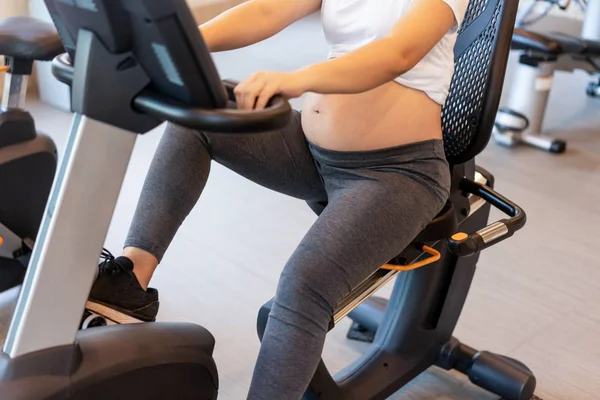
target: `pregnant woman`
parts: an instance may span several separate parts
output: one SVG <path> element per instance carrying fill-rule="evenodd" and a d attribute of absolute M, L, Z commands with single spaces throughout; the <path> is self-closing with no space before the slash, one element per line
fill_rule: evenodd
<path fill-rule="evenodd" d="M 299 400 L 307 388 L 319 362 L 332 314 L 343 296 L 404 249 L 442 208 L 449 194 L 450 178 L 442 141 L 441 110 L 447 96 L 454 69 L 453 47 L 469 0 L 253 0 L 227 11 L 199 28 L 211 52 L 241 48 L 269 38 L 303 17 L 320 10 L 324 32 L 331 48 L 328 60 L 288 73 L 263 71 L 255 74 L 235 87 L 238 109 L 262 109 L 275 93 L 291 99 L 306 94 L 302 112 L 295 112 L 291 122 L 284 129 L 258 134 L 233 135 L 191 130 L 170 123 L 163 136 L 148 173 L 122 255 L 116 258 L 106 253 L 86 307 L 119 321 L 135 320 L 154 321 L 158 311 L 158 292 L 147 285 L 180 226 L 199 199 L 214 161 L 267 188 L 303 200 L 329 202 L 283 268 L 248 394 L 250 400 Z"/>

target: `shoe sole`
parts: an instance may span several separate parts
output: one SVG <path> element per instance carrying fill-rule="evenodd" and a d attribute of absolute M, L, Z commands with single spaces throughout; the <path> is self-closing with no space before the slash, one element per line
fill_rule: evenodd
<path fill-rule="evenodd" d="M 118 324 L 128 324 L 135 323 L 152 322 L 150 321 L 145 321 L 131 316 L 120 311 L 102 304 L 90 301 L 87 301 L 85 307 L 86 309 L 110 320 Z"/>

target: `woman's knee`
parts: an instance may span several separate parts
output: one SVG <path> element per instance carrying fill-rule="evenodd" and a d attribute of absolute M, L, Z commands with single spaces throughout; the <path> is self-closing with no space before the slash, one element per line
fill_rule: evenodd
<path fill-rule="evenodd" d="M 178 125 L 171 122 L 167 122 L 161 141 L 161 146 L 165 144 L 171 146 L 175 145 L 178 147 L 188 147 L 197 148 L 197 146 L 208 148 L 208 142 L 205 134 L 201 131 L 196 130 Z"/>
<path fill-rule="evenodd" d="M 149 175 L 154 177 L 166 175 L 165 183 L 178 176 L 183 175 L 182 179 L 201 181 L 207 178 L 210 167 L 211 155 L 206 141 L 201 132 L 188 128 L 182 127 L 172 123 L 168 123 L 159 143 L 155 153 Z"/>
<path fill-rule="evenodd" d="M 300 324 L 305 323 L 316 326 L 321 330 L 326 330 L 338 303 L 350 289 L 342 266 L 337 264 L 333 258 L 321 250 L 311 246 L 300 245 L 284 268 L 280 277 L 272 315 L 285 320 L 290 323 Z"/>

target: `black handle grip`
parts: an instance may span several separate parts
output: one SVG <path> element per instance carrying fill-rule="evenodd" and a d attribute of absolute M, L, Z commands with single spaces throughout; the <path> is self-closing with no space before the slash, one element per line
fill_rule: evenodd
<path fill-rule="evenodd" d="M 232 80 L 223 80 L 222 82 L 227 92 L 230 101 L 235 103 L 236 101 L 236 97 L 234 91 L 235 87 L 240 83 Z"/>
<path fill-rule="evenodd" d="M 74 74 L 74 68 L 71 63 L 70 56 L 66 53 L 64 53 L 54 58 L 51 65 L 53 74 L 57 80 L 70 86 L 72 85 Z"/>
<path fill-rule="evenodd" d="M 170 121 L 179 125 L 195 129 L 226 133 L 251 133 L 268 131 L 281 128 L 288 124 L 292 115 L 292 109 L 287 100 L 280 96 L 274 96 L 269 102 L 266 108 L 261 110 L 213 109 L 203 109 L 187 105 L 173 100 L 161 94 L 149 90 L 145 90 L 133 99 L 133 107 L 138 111 L 155 117 L 163 121 Z M 72 84 L 74 73 L 74 69 L 67 54 L 62 54 L 54 59 L 52 66 L 53 75 L 60 81 L 68 85 Z M 232 81 L 222 81 L 229 95 L 230 99 L 235 100 L 234 88 L 237 84 Z"/>
<path fill-rule="evenodd" d="M 249 133 L 262 132 L 281 128 L 288 124 L 291 118 L 291 106 L 284 98 L 277 96 L 271 100 L 268 107 L 262 110 L 216 109 L 210 110 L 197 108 L 176 102 L 157 93 L 149 91 L 143 91 L 133 101 L 135 109 L 146 114 L 190 128 L 223 133 Z"/>
<path fill-rule="evenodd" d="M 462 232 L 457 233 L 448 240 L 448 245 L 451 252 L 458 256 L 470 256 L 480 251 L 504 240 L 512 236 L 516 231 L 522 229 L 526 222 L 526 215 L 523 209 L 508 199 L 487 186 L 481 184 L 468 179 L 464 178 L 459 185 L 460 189 L 481 198 L 510 217 L 493 223 L 478 231 L 470 235 Z"/>

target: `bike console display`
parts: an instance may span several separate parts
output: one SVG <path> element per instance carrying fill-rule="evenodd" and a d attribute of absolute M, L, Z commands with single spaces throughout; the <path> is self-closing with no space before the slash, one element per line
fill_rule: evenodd
<path fill-rule="evenodd" d="M 287 124 L 291 116 L 291 108 L 285 99 L 276 96 L 265 110 L 251 111 L 237 110 L 228 106 L 228 101 L 234 100 L 233 89 L 235 82 L 221 82 L 218 72 L 185 0 L 162 1 L 158 0 L 98 0 L 94 2 L 68 2 L 61 0 L 44 0 L 58 29 L 68 54 L 57 57 L 53 64 L 53 72 L 58 79 L 72 87 L 72 110 L 96 119 L 138 133 L 146 132 L 164 121 L 170 121 L 190 128 L 233 133 L 265 131 L 279 128 Z"/>

